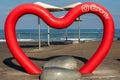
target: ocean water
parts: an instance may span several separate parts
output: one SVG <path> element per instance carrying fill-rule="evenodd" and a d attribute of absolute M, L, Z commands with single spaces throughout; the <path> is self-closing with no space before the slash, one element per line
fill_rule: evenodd
<path fill-rule="evenodd" d="M 50 41 L 59 41 L 64 40 L 66 39 L 66 35 L 67 35 L 67 39 L 70 40 L 77 40 L 79 36 L 78 33 L 78 29 L 64 29 L 60 30 L 56 29 L 50 29 Z M 103 30 L 101 29 L 80 29 L 80 40 L 101 40 L 103 35 Z M 38 41 L 38 30 L 36 29 L 19 29 L 21 30 L 16 30 L 17 39 L 25 40 L 29 40 Z M 48 37 L 48 34 L 47 29 L 42 29 L 40 30 L 41 34 L 40 35 L 41 41 L 47 41 Z M 115 34 L 114 39 L 116 39 L 120 38 L 120 29 L 115 29 Z M 5 40 L 4 31 L 2 30 L 0 30 L 0 41 Z M 69 34 L 66 34 L 66 30 L 67 32 Z"/>

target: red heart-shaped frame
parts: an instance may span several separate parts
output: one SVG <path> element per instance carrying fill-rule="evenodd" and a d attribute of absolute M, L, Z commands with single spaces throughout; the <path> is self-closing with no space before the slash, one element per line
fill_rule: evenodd
<path fill-rule="evenodd" d="M 89 60 L 82 68 L 80 68 L 79 72 L 85 74 L 87 74 L 93 72 L 98 65 L 100 64 L 107 54 L 111 46 L 113 40 L 114 34 L 114 23 L 112 17 L 108 11 L 103 7 L 100 5 L 93 2 L 86 2 L 84 3 L 79 5 L 72 9 L 62 18 L 57 18 L 52 15 L 49 11 L 40 6 L 33 4 L 23 4 L 15 8 L 8 16 L 5 23 L 5 35 L 7 44 L 12 54 L 20 65 L 30 74 L 41 74 L 42 70 L 35 65 L 24 53 L 21 48 L 20 48 L 16 38 L 16 29 L 15 31 L 16 24 L 19 18 L 24 15 L 27 14 L 33 14 L 40 17 L 47 24 L 53 28 L 61 29 L 64 28 L 68 27 L 70 25 L 74 22 L 76 18 L 82 15 L 87 13 L 91 13 L 95 14 L 99 16 L 103 22 L 104 27 L 104 31 L 103 38 L 99 47 L 92 57 Z"/>

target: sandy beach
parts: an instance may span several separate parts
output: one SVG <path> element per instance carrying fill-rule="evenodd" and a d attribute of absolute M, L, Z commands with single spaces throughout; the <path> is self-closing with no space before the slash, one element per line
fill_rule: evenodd
<path fill-rule="evenodd" d="M 78 68 L 84 65 L 84 62 L 83 64 L 82 60 L 86 61 L 90 60 L 89 59 L 94 53 L 98 47 L 100 43 L 99 41 L 93 41 L 89 42 L 82 42 L 78 44 L 56 44 L 55 46 L 55 44 L 48 47 L 49 46 L 43 46 L 39 51 L 38 47 L 38 43 L 20 43 L 21 47 L 26 54 L 37 66 L 42 67 L 43 64 L 51 59 L 52 59 L 58 56 L 64 55 L 68 55 L 72 56 L 77 59 L 78 64 Z M 111 48 L 108 54 L 104 60 L 99 66 L 92 74 L 86 75 L 82 75 L 81 80 L 120 80 L 120 41 L 118 40 L 115 41 L 114 40 Z M 30 75 L 25 72 L 19 65 L 15 60 L 9 51 L 5 42 L 0 42 L 0 80 L 39 80 L 39 75 Z"/>

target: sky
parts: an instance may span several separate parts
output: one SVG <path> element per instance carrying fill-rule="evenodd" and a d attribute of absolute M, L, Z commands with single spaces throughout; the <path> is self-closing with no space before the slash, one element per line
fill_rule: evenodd
<path fill-rule="evenodd" d="M 103 6 L 112 14 L 115 24 L 115 28 L 117 29 L 119 28 L 120 30 L 119 22 L 120 24 L 120 17 L 119 19 L 120 13 L 120 0 L 113 0 L 115 1 L 111 0 L 1 0 L 0 5 L 0 29 L 4 29 L 4 24 L 7 16 L 10 12 L 13 9 L 17 6 L 21 4 L 27 3 L 31 3 L 38 2 L 38 1 L 42 2 L 56 6 L 60 7 L 64 6 L 78 2 L 95 2 L 102 5 Z M 95 28 L 100 29 L 98 28 L 103 28 L 102 22 L 96 15 L 90 14 L 86 14 L 82 16 L 81 15 L 81 19 L 82 21 L 80 25 L 81 25 L 81 29 L 91 29 Z M 19 29 L 37 29 L 37 18 L 38 20 L 37 16 L 31 15 L 25 15 L 24 17 L 23 15 L 17 23 L 16 28 Z M 56 17 L 65 15 L 68 12 L 54 12 L 56 13 L 51 13 L 56 16 Z M 77 28 L 76 25 L 77 27 L 77 22 L 74 22 L 71 26 L 70 28 Z M 42 20 L 41 23 L 42 27 L 40 28 L 48 28 L 45 26 L 47 26 Z"/>

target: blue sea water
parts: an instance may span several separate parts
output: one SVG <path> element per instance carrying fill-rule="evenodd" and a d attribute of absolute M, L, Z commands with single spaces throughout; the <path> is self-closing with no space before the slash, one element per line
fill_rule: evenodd
<path fill-rule="evenodd" d="M 103 30 L 101 29 L 80 29 L 80 39 L 85 39 L 83 40 L 87 39 L 100 40 L 101 40 L 103 35 Z M 28 39 L 35 40 L 33 41 L 38 41 L 38 30 L 36 29 L 18 29 L 20 30 L 16 30 L 17 39 L 24 39 L 22 40 Z M 66 38 L 66 29 L 59 30 L 57 29 L 50 29 L 50 41 L 56 41 L 65 40 Z M 78 39 L 78 29 L 67 29 L 68 34 L 67 35 L 67 39 L 70 39 L 74 40 Z M 47 29 L 42 29 L 40 30 L 41 34 L 40 35 L 41 41 L 47 41 L 48 36 L 47 36 L 48 34 Z M 120 38 L 120 29 L 115 29 L 115 35 L 114 39 Z M 0 30 L 0 40 L 5 40 L 4 31 L 2 30 Z"/>

